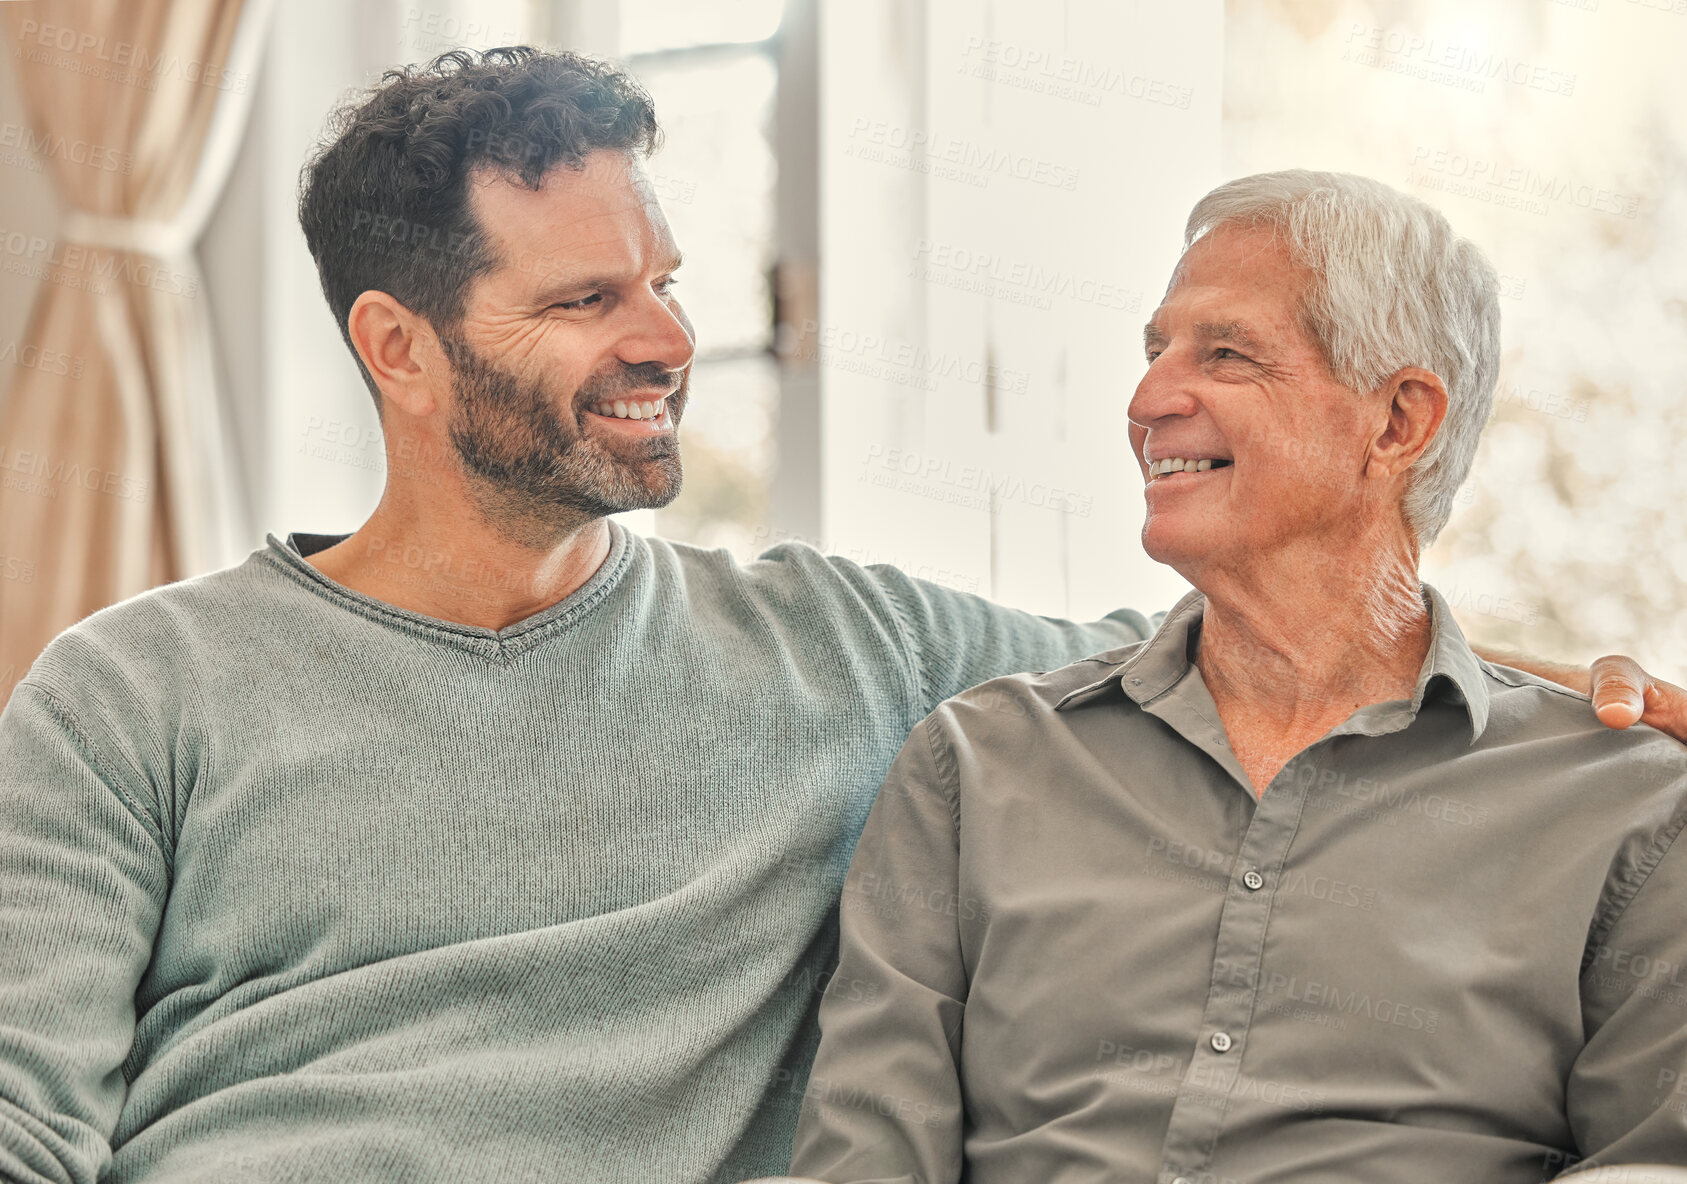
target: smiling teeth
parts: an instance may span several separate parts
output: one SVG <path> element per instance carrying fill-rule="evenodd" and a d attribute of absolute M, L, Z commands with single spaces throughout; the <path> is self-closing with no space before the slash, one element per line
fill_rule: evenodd
<path fill-rule="evenodd" d="M 1164 458 L 1150 464 L 1150 477 L 1154 478 L 1169 474 L 1181 472 L 1205 472 L 1214 467 L 1214 460 L 1209 458 L 1199 460 L 1180 458 Z"/>
<path fill-rule="evenodd" d="M 664 414 L 666 399 L 627 402 L 622 400 L 594 405 L 591 410 L 600 416 L 629 419 L 655 419 Z"/>

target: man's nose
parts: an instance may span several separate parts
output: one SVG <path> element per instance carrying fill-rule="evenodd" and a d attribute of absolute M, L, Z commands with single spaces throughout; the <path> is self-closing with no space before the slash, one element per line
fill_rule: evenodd
<path fill-rule="evenodd" d="M 655 362 L 670 371 L 679 371 L 689 365 L 695 355 L 695 340 L 690 322 L 676 301 L 662 298 L 652 291 L 640 298 L 634 311 L 634 320 L 620 344 L 619 354 L 622 360 L 631 364 Z"/>
<path fill-rule="evenodd" d="M 1127 409 L 1128 420 L 1145 430 L 1166 419 L 1194 414 L 1196 403 L 1188 388 L 1194 373 L 1168 349 L 1152 362 L 1138 384 Z"/>

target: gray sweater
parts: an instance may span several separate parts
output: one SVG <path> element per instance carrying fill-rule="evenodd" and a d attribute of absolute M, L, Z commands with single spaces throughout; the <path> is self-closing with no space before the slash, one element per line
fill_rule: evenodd
<path fill-rule="evenodd" d="M 335 537 L 272 538 L 239 567 L 157 589 L 91 616 L 52 642 L 0 713 L 0 1179 L 24 1181 L 442 1181 L 720 1182 L 784 1171 L 815 1039 L 814 1014 L 836 955 L 836 910 L 842 879 L 874 793 L 911 726 L 941 700 L 998 673 L 1047 668 L 1145 636 L 1149 623 L 1126 610 L 1088 628 L 1036 617 L 789 543 L 750 563 L 612 528 L 612 552 L 592 580 L 563 602 L 499 632 L 429 619 L 345 590 L 301 559 Z"/>

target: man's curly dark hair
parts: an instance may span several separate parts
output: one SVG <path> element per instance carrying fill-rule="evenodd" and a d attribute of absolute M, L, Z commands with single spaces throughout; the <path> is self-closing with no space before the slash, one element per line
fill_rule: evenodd
<path fill-rule="evenodd" d="M 341 108 L 330 123 L 330 138 L 307 163 L 301 176 L 299 218 L 327 300 L 349 348 L 348 312 L 362 291 L 383 290 L 446 334 L 461 324 L 469 282 L 499 263 L 470 207 L 468 181 L 477 170 L 490 169 L 536 190 L 553 167 L 581 168 L 588 153 L 608 149 L 648 157 L 660 143 L 660 132 L 650 97 L 636 81 L 613 65 L 577 54 L 516 46 L 473 52 L 453 49 L 427 64 L 386 71 L 380 84 Z M 380 410 L 380 391 L 359 358 L 358 366 Z"/>

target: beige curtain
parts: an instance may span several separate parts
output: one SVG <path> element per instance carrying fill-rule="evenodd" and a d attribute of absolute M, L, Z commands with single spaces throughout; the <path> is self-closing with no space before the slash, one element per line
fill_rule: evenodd
<path fill-rule="evenodd" d="M 88 613 L 152 587 L 231 563 L 250 545 L 247 490 L 235 471 L 213 364 L 209 310 L 194 250 L 222 189 L 246 120 L 268 14 L 268 0 L 37 0 L 0 4 L 0 25 L 30 120 L 30 143 L 60 195 L 64 214 L 54 239 L 7 242 L 5 261 L 41 282 L 23 341 L 29 351 L 0 403 L 0 649 L 0 701 L 52 637 Z"/>

